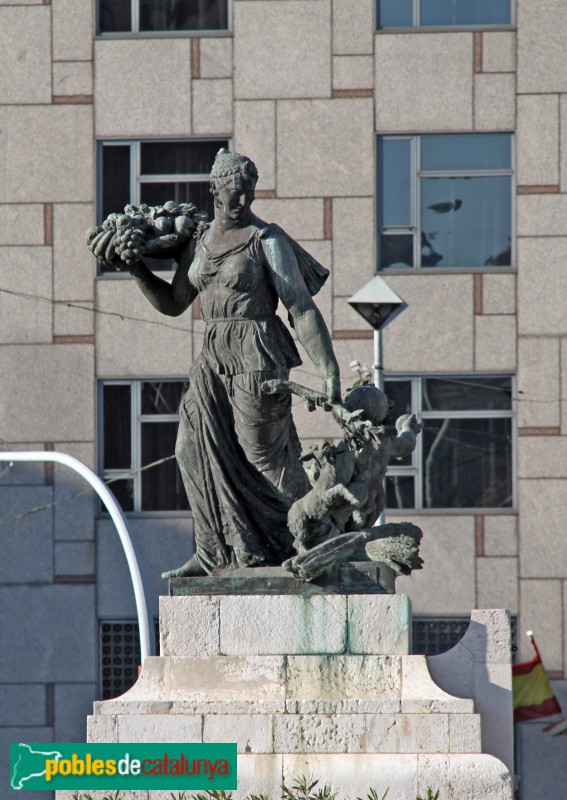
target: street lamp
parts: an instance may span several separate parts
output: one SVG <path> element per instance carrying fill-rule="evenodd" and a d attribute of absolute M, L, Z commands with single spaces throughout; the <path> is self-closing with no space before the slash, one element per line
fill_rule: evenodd
<path fill-rule="evenodd" d="M 382 341 L 382 329 L 405 309 L 408 305 L 378 276 L 376 276 L 351 297 L 348 302 L 368 323 L 374 330 L 374 384 L 380 389 L 384 391 Z"/>

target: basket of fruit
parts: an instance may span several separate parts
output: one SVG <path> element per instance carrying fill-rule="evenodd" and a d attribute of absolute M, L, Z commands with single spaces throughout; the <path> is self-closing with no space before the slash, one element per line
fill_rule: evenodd
<path fill-rule="evenodd" d="M 185 203 L 177 204 L 173 201 L 169 201 L 160 206 L 150 206 L 143 204 L 139 206 L 127 205 L 122 213 L 111 213 L 100 226 L 96 226 L 88 230 L 86 234 L 87 245 L 100 263 L 118 270 L 126 270 L 145 256 L 156 258 L 170 258 L 175 256 L 189 239 L 200 232 L 207 224 L 207 213 L 198 210 L 193 204 Z"/>

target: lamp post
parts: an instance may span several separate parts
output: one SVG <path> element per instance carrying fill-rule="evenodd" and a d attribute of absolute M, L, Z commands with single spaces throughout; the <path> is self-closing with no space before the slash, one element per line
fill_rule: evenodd
<path fill-rule="evenodd" d="M 348 302 L 368 323 L 374 330 L 374 383 L 377 388 L 384 390 L 383 369 L 382 330 L 388 324 L 408 306 L 379 276 L 376 276 L 351 297 Z"/>

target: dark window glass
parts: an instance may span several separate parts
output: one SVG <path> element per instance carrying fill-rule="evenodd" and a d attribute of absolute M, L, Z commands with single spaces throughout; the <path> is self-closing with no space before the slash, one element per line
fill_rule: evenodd
<path fill-rule="evenodd" d="M 142 385 L 142 401 L 141 408 L 142 414 L 177 414 L 179 409 L 181 398 L 188 387 L 188 384 L 180 381 L 162 381 L 158 382 L 144 382 Z"/>
<path fill-rule="evenodd" d="M 168 459 L 163 463 L 141 472 L 142 490 L 142 511 L 175 510 L 187 510 L 189 506 L 182 482 L 181 476 L 174 458 L 167 458 L 174 454 L 178 426 L 178 422 L 161 422 L 153 423 L 143 422 L 141 426 L 142 454 L 142 465 L 147 465 L 161 459 Z"/>
<path fill-rule="evenodd" d="M 392 414 L 395 419 L 404 414 L 412 413 L 411 403 L 412 397 L 412 384 L 410 380 L 385 380 L 385 392 L 390 402 L 393 403 L 393 410 Z"/>
<path fill-rule="evenodd" d="M 106 384 L 103 391 L 103 422 L 104 438 L 103 445 L 104 449 L 103 458 L 104 469 L 131 469 L 131 397 L 129 385 L 122 385 Z"/>
<path fill-rule="evenodd" d="M 194 30 L 216 30 L 228 28 L 227 9 L 227 0 L 166 0 L 140 0 L 140 31 Z"/>
<path fill-rule="evenodd" d="M 413 267 L 414 261 L 414 239 L 412 234 L 382 234 L 379 241 L 380 253 L 380 266 L 383 270 L 389 267 Z"/>
<path fill-rule="evenodd" d="M 99 31 L 103 33 L 120 32 L 131 31 L 131 0 L 99 0 L 99 14 L 98 23 Z"/>
<path fill-rule="evenodd" d="M 105 145 L 102 149 L 102 199 L 101 222 L 111 213 L 122 210 L 130 201 L 130 145 Z"/>
<path fill-rule="evenodd" d="M 124 512 L 129 512 L 134 510 L 134 498 L 133 481 L 130 479 L 113 479 L 108 482 L 109 489 L 110 489 Z M 106 508 L 103 509 L 106 513 Z"/>
<path fill-rule="evenodd" d="M 420 21 L 422 26 L 467 25 L 498 25 L 510 23 L 510 0 L 421 0 L 420 9 Z"/>
<path fill-rule="evenodd" d="M 142 183 L 140 187 L 141 202 L 153 206 L 161 205 L 168 200 L 172 200 L 176 203 L 192 203 L 200 210 L 205 210 L 211 219 L 214 214 L 213 198 L 210 192 L 210 182 L 163 182 L 155 183 Z"/>
<path fill-rule="evenodd" d="M 461 378 L 446 379 L 440 378 L 423 378 L 422 387 L 423 396 L 422 407 L 424 411 L 481 411 L 510 410 L 512 406 L 511 390 L 511 379 L 507 377 L 493 376 L 489 377 Z"/>
<path fill-rule="evenodd" d="M 441 266 L 470 267 L 488 265 L 511 265 L 511 189 L 509 176 L 450 178 L 422 178 L 421 183 L 421 266 Z"/>
<path fill-rule="evenodd" d="M 413 0 L 378 0 L 378 27 L 382 28 L 393 27 L 411 27 L 413 23 Z"/>
<path fill-rule="evenodd" d="M 477 418 L 473 419 L 448 419 L 442 420 L 428 419 L 422 433 L 423 459 L 423 500 L 425 508 L 487 508 L 508 507 L 512 506 L 511 451 L 511 419 L 487 419 Z"/>
<path fill-rule="evenodd" d="M 492 134 L 456 134 L 424 135 L 420 136 L 421 158 L 421 171 L 462 170 L 510 169 L 511 164 L 511 142 L 509 134 Z"/>
<path fill-rule="evenodd" d="M 222 147 L 228 147 L 228 140 L 217 140 L 213 141 L 171 142 L 141 142 L 141 175 L 204 174 L 209 175 L 217 152 Z"/>
<path fill-rule="evenodd" d="M 415 501 L 414 480 L 413 476 L 399 475 L 391 474 L 386 476 L 385 484 L 386 490 L 386 506 L 389 509 L 402 508 L 415 508 Z"/>
<path fill-rule="evenodd" d="M 409 227 L 411 223 L 411 143 L 410 139 L 380 139 L 379 143 L 378 156 L 378 174 L 381 188 L 380 205 L 379 211 L 382 227 L 401 226 Z"/>

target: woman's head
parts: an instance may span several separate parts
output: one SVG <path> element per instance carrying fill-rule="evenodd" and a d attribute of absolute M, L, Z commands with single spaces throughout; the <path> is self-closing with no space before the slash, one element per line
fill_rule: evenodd
<path fill-rule="evenodd" d="M 249 215 L 250 206 L 254 199 L 254 191 L 258 177 L 257 167 L 249 158 L 222 148 L 217 154 L 211 171 L 210 180 L 211 191 L 214 197 L 215 208 L 226 220 L 241 221 Z"/>

